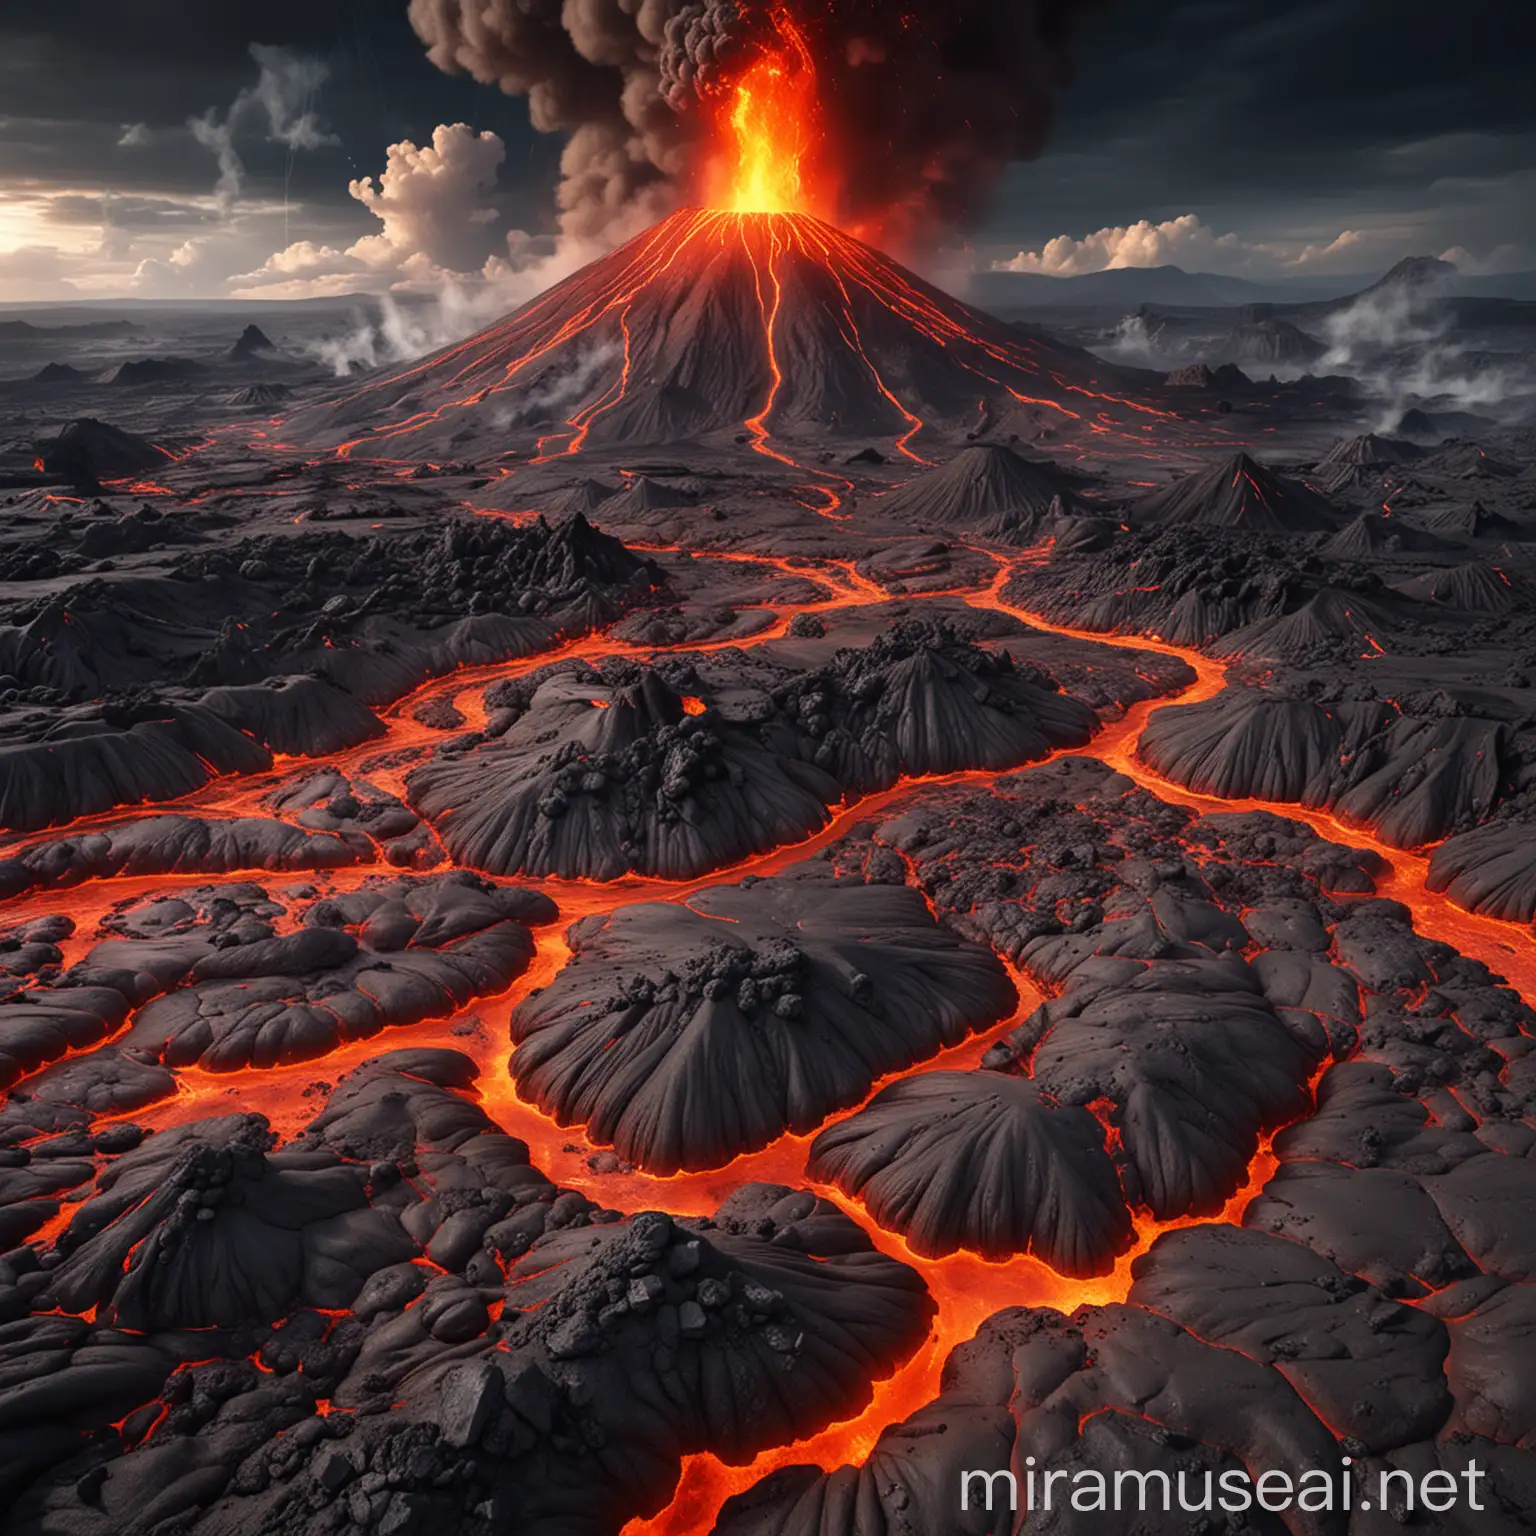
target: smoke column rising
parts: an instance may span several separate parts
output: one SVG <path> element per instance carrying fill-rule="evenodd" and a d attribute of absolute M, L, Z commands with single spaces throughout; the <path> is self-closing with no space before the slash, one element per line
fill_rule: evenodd
<path fill-rule="evenodd" d="M 1107 0 L 806 0 L 790 7 L 817 57 L 827 154 L 836 168 L 843 221 L 909 243 L 968 220 L 1009 162 L 1039 153 L 1049 131 L 1057 93 L 1071 75 L 1070 46 L 1078 19 Z M 562 231 L 582 238 L 627 232 L 697 195 L 710 89 L 746 65 L 772 34 L 769 0 L 410 0 L 410 18 L 435 64 L 526 97 L 536 129 L 569 134 L 559 195 Z"/>

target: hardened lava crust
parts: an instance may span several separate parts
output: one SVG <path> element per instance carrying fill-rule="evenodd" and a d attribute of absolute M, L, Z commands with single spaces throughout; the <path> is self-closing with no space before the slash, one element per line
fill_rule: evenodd
<path fill-rule="evenodd" d="M 1428 408 L 1388 432 L 1340 381 L 1258 385 L 1229 365 L 1155 376 L 977 312 L 817 220 L 682 212 L 487 330 L 426 359 L 336 383 L 225 357 L 232 392 L 216 399 L 150 368 L 103 386 L 68 368 L 0 398 L 0 1115 L 0 1528 L 36 1536 L 1016 1536 L 1026 1514 L 959 1504 L 962 1473 L 1302 1474 L 1350 1465 L 1356 1505 L 1219 1527 L 1198 1513 L 1145 1514 L 1137 1531 L 1520 1536 L 1536 1527 L 1536 436 L 1516 426 L 1440 435 Z M 1467 1473 L 1483 1473 L 1483 1509 L 1366 1508 L 1381 1471 Z M 1098 1533 L 1104 1516 L 1057 1506 L 1028 1532 Z"/>

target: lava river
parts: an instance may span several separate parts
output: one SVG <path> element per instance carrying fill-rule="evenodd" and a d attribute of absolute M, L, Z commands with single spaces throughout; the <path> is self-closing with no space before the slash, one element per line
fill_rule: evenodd
<path fill-rule="evenodd" d="M 708 1214 L 732 1188 L 751 1180 L 805 1186 L 809 1136 L 785 1136 L 773 1145 L 708 1172 L 656 1177 L 637 1171 L 594 1173 L 587 1164 L 593 1147 L 518 1096 L 507 1068 L 504 1020 L 520 999 L 552 978 L 569 954 L 562 935 L 573 921 L 631 902 L 678 902 L 706 886 L 775 873 L 840 839 L 856 824 L 876 819 L 921 788 L 957 783 L 983 789 L 995 775 L 975 773 L 915 781 L 842 805 L 816 836 L 685 883 L 629 877 L 609 884 L 529 880 L 558 903 L 560 920 L 537 931 L 537 958 L 512 991 L 464 1011 L 485 1017 L 491 1028 L 479 1039 L 454 1029 L 463 1019 L 445 1019 L 396 1032 L 391 1044 L 449 1045 L 478 1057 L 485 1108 L 506 1130 L 529 1143 L 535 1165 L 552 1179 L 625 1211 L 659 1208 L 680 1214 Z M 863 1226 L 879 1249 L 920 1271 L 940 1309 L 931 1338 L 918 1353 L 876 1388 L 864 1413 L 800 1443 L 765 1452 L 748 1466 L 728 1467 L 707 1454 L 688 1459 L 672 1506 L 652 1519 L 632 1522 L 625 1536 L 687 1536 L 708 1530 L 722 1501 L 780 1465 L 814 1462 L 827 1469 L 864 1459 L 880 1431 L 934 1397 L 944 1357 L 993 1312 L 1008 1306 L 1074 1307 L 1124 1299 L 1131 1261 L 1171 1224 L 1138 1219 L 1135 1245 L 1109 1274 L 1093 1280 L 1069 1280 L 1030 1256 L 996 1264 L 963 1252 L 941 1259 L 924 1258 L 834 1187 L 812 1186 Z M 1137 741 L 1152 709 L 1211 699 L 1225 684 L 1227 667 L 1196 652 L 1144 638 L 1110 636 L 1059 628 L 1005 601 L 1002 594 L 1013 571 L 1038 554 L 977 549 L 995 561 L 995 576 L 982 587 L 932 595 L 1005 615 L 1044 631 L 1102 645 L 1175 656 L 1192 668 L 1196 679 L 1183 692 L 1134 706 L 1076 754 L 1099 758 L 1164 800 L 1202 812 L 1262 809 L 1308 824 L 1324 838 L 1378 852 L 1392 867 L 1378 888 L 1412 908 L 1418 930 L 1482 960 L 1528 996 L 1536 995 L 1536 955 L 1515 926 L 1471 915 L 1426 889 L 1426 857 L 1386 847 L 1359 829 L 1293 806 L 1227 802 L 1168 783 L 1137 760 Z M 598 634 L 519 661 L 460 671 L 399 700 L 386 714 L 387 737 L 330 759 L 338 767 L 400 794 L 405 769 L 370 766 L 441 738 L 415 718 L 421 705 L 437 699 L 456 704 L 471 731 L 485 722 L 484 689 L 562 660 L 655 655 L 655 647 L 621 645 Z M 322 1060 L 233 1076 L 192 1069 L 180 1072 L 177 1095 L 131 1116 L 139 1124 L 159 1129 L 236 1107 L 265 1114 L 281 1136 L 293 1135 L 313 1110 L 303 1093 L 320 1068 L 330 1080 L 379 1050 L 377 1039 L 351 1045 Z M 782 637 L 795 615 L 888 602 L 890 595 L 841 562 L 700 553 L 694 557 L 760 564 L 767 572 L 815 578 L 829 594 L 818 602 L 775 609 L 772 623 L 751 638 L 727 643 L 745 650 Z M 101 917 L 127 897 L 207 883 L 204 875 L 104 880 L 68 893 L 45 892 L 9 903 L 11 920 L 65 908 L 77 923 L 77 937 L 65 942 L 66 960 L 78 958 Z M 254 779 L 221 779 L 180 803 L 158 807 L 214 818 L 253 814 L 273 788 L 302 765 L 292 758 Z M 1041 1000 L 1031 980 L 1012 970 L 1021 1000 L 1016 1016 L 913 1070 L 970 1067 Z M 1221 1218 L 1235 1222 L 1273 1170 L 1267 1138 Z M 383 864 L 335 871 L 325 878 L 343 890 L 384 869 Z M 37 1240 L 63 1229 L 73 1211 L 68 1204 Z M 59 830 L 74 832 L 111 824 L 122 812 Z"/>

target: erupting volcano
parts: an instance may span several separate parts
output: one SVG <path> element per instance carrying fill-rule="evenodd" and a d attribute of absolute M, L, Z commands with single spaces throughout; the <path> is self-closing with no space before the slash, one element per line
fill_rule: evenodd
<path fill-rule="evenodd" d="M 417 0 L 417 27 L 504 81 L 571 44 L 570 78 L 678 104 L 644 182 L 691 144 L 693 201 L 470 340 L 362 378 L 246 382 L 236 418 L 186 432 L 188 403 L 16 433 L 0 573 L 0 1523 L 20 1536 L 1085 1536 L 1119 1529 L 1387 1536 L 1408 1512 L 1378 1490 L 1486 1481 L 1487 1519 L 1420 1522 L 1431 1536 L 1525 1536 L 1536 1527 L 1536 1402 L 1521 1371 L 1536 1321 L 1536 684 L 1529 471 L 1468 444 L 1423 454 L 1359 436 L 1328 451 L 1307 405 L 1258 388 L 1229 409 L 969 308 L 858 236 L 838 167 L 871 171 L 870 141 L 842 142 L 872 68 L 906 87 L 886 143 L 898 192 L 956 159 L 927 142 L 965 90 L 969 137 L 1013 147 L 1029 116 L 992 57 L 1054 77 L 1063 0 L 1004 5 L 923 6 L 574 5 Z M 1330 1503 L 1226 1523 L 1208 1490 L 1327 1475 Z M 1068 1480 L 1054 1512 L 1010 1507 L 1001 1482 Z M 631 169 L 644 157 L 630 112 L 592 137 Z M 1108 1477 L 1135 1478 L 1151 1505 L 1079 1503 Z M 935 77 L 931 33 L 968 68 Z"/>
<path fill-rule="evenodd" d="M 341 446 L 344 456 L 437 459 L 495 453 L 513 436 L 523 436 L 541 458 L 639 442 L 663 444 L 744 432 L 770 455 L 825 437 L 886 438 L 919 453 L 925 434 L 968 428 L 984 418 L 1038 435 L 1071 437 L 1106 424 L 1137 432 L 1170 413 L 1106 392 L 1129 387 L 1125 375 L 1093 358 L 1018 331 L 959 303 L 865 244 L 808 214 L 684 210 L 541 296 L 508 319 L 425 360 L 378 377 L 284 423 L 292 441 Z"/>
<path fill-rule="evenodd" d="M 510 437 L 544 459 L 634 443 L 664 444 L 741 435 L 764 455 L 789 459 L 796 443 L 815 444 L 827 436 L 889 439 L 908 457 L 919 456 L 924 437 L 981 427 L 1006 435 L 1077 441 L 1095 434 L 1132 437 L 1177 418 L 1142 398 L 1148 379 L 975 311 L 817 214 L 831 199 L 815 111 L 815 72 L 800 33 L 783 17 L 784 49 L 765 53 L 710 108 L 720 134 L 703 176 L 713 206 L 681 210 L 484 331 L 419 362 L 381 375 L 285 422 L 289 441 L 339 448 L 345 457 L 428 460 L 503 452 Z"/>

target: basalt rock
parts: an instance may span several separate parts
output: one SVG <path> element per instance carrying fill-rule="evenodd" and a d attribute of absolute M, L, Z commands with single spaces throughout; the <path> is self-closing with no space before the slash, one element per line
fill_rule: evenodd
<path fill-rule="evenodd" d="M 526 923 L 553 919 L 554 905 L 535 893 L 502 890 L 467 875 L 373 881 L 358 892 L 311 904 L 298 931 L 280 935 L 262 924 L 246 923 L 222 930 L 217 947 L 206 937 L 210 924 L 184 920 L 165 938 L 110 941 L 91 950 L 86 965 L 132 967 L 152 973 L 160 987 L 175 987 L 140 1009 L 120 1043 L 172 1066 L 224 1071 L 306 1060 L 385 1029 L 451 1015 L 476 997 L 500 993 L 527 967 L 535 951 Z"/>
<path fill-rule="evenodd" d="M 1045 672 L 958 640 L 942 626 L 903 623 L 865 649 L 839 651 L 827 667 L 781 674 L 764 688 L 704 686 L 699 696 L 672 687 L 657 669 L 621 664 L 559 671 L 516 700 L 495 740 L 446 752 L 408 778 L 409 798 L 457 859 L 484 870 L 612 879 L 630 871 L 670 879 L 688 879 L 772 846 L 799 841 L 826 822 L 829 806 L 846 796 L 887 788 L 900 777 L 1015 766 L 1089 740 L 1098 719 L 1087 707 L 1061 695 Z"/>
<path fill-rule="evenodd" d="M 860 1102 L 878 1078 L 902 1069 L 1007 1015 L 1015 990 L 992 954 L 937 927 L 915 892 L 810 877 L 709 888 L 679 905 L 632 906 L 576 925 L 568 936 L 574 956 L 555 981 L 517 1008 L 510 1024 L 517 1047 L 509 1067 L 520 1088 L 564 1123 L 584 1123 L 589 1136 L 654 1173 L 718 1166 L 789 1133 L 810 1132 L 832 1112 Z"/>
<path fill-rule="evenodd" d="M 1140 524 L 1244 529 L 1264 533 L 1305 534 L 1336 527 L 1338 518 L 1325 498 L 1303 483 L 1281 475 L 1242 453 L 1225 463 L 1195 474 L 1134 504 L 1133 516 Z"/>

